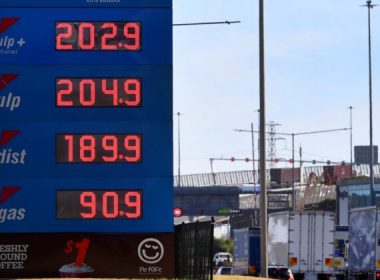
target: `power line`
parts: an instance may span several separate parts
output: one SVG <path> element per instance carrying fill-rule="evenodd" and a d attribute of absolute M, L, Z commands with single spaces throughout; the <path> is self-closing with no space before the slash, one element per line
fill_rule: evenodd
<path fill-rule="evenodd" d="M 203 22 L 187 23 L 181 23 L 173 24 L 173 26 L 186 26 L 203 25 L 210 25 L 221 24 L 225 24 L 229 25 L 232 24 L 241 23 L 241 21 L 218 21 L 216 22 Z"/>

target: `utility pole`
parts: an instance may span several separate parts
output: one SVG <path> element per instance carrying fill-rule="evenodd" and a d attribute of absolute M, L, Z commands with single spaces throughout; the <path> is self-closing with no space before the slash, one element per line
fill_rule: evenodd
<path fill-rule="evenodd" d="M 352 169 L 353 161 L 353 154 L 352 137 L 352 111 L 353 107 L 351 106 L 348 107 L 348 108 L 350 111 L 350 159 L 351 167 Z"/>
<path fill-rule="evenodd" d="M 369 69 L 369 124 L 370 136 L 369 134 L 370 140 L 370 194 L 371 204 L 372 206 L 376 206 L 375 196 L 374 189 L 374 175 L 373 168 L 374 162 L 373 139 L 373 129 L 372 106 L 372 70 L 371 47 L 371 9 L 378 5 L 372 4 L 372 0 L 368 0 L 365 5 L 362 6 L 368 7 L 368 47 Z"/>
<path fill-rule="evenodd" d="M 268 273 L 267 269 L 268 265 L 267 252 L 267 197 L 266 174 L 266 168 L 265 151 L 266 153 L 265 144 L 265 87 L 264 54 L 264 0 L 259 0 L 259 51 L 260 93 L 260 165 L 260 189 L 261 187 L 260 196 L 260 216 L 261 238 L 261 276 L 266 278 L 268 277 Z"/>
<path fill-rule="evenodd" d="M 181 187 L 181 157 L 180 140 L 180 119 L 181 113 L 179 112 L 177 112 L 178 120 L 178 185 L 176 186 Z"/>
<path fill-rule="evenodd" d="M 252 151 L 253 168 L 253 185 L 256 186 L 256 178 L 255 165 L 255 161 L 254 144 L 254 130 L 253 123 L 251 123 L 251 129 Z"/>

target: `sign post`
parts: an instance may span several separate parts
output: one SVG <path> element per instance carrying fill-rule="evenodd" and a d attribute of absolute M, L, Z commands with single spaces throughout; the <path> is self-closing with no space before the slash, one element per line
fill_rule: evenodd
<path fill-rule="evenodd" d="M 0 277 L 98 277 L 169 278 L 174 277 L 172 127 L 172 0 L 3 0 L 0 4 L 0 239 Z"/>

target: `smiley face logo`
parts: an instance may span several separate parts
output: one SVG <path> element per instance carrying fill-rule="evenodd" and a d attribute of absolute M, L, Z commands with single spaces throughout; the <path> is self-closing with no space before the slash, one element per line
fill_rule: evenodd
<path fill-rule="evenodd" d="M 142 261 L 149 264 L 154 264 L 160 261 L 162 258 L 164 254 L 164 248 L 161 242 L 158 240 L 154 238 L 149 238 L 145 239 L 139 244 L 138 249 L 138 255 L 141 261 Z"/>

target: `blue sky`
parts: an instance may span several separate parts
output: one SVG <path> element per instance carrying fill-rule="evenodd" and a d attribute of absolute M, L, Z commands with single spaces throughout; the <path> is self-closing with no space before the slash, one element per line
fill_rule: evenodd
<path fill-rule="evenodd" d="M 353 145 L 369 145 L 368 48 L 367 9 L 359 7 L 367 1 L 361 0 L 265 0 L 266 121 L 279 123 L 278 132 L 295 133 L 349 127 L 349 106 L 353 106 Z M 242 158 L 251 157 L 251 133 L 235 132 L 234 129 L 249 129 L 252 121 L 257 128 L 258 119 L 259 97 L 258 0 L 173 0 L 173 22 L 178 23 L 239 20 L 241 24 L 174 27 L 174 112 L 181 112 L 181 174 L 210 172 L 210 158 L 229 157 Z M 304 160 L 329 160 L 333 161 L 350 160 L 350 136 L 348 131 L 303 136 L 296 136 L 295 141 L 296 150 L 301 144 Z M 372 9 L 372 52 L 374 145 L 380 145 L 380 102 L 380 7 Z M 214 161 L 214 172 L 250 169 L 253 163 L 221 161 Z M 277 158 L 291 158 L 291 138 L 284 141 L 277 141 Z M 174 175 L 178 170 L 177 117 L 175 113 L 174 117 Z"/>

